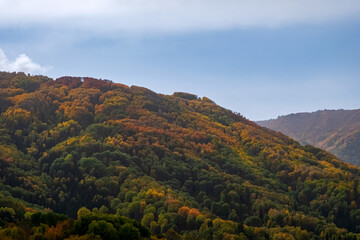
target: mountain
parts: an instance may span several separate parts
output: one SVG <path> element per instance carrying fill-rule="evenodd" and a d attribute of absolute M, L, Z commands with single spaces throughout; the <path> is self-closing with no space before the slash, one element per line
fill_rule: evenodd
<path fill-rule="evenodd" d="M 125 85 L 92 78 L 64 77 L 54 80 L 44 76 L 29 76 L 22 73 L 11 73 L 1 72 L 0 77 L 0 216 L 0 239 L 148 239 L 151 233 L 151 239 L 358 239 L 360 230 L 360 168 L 339 160 L 333 155 L 309 145 L 303 146 L 283 134 L 261 127 L 241 116 L 219 106 L 206 97 L 200 98 L 192 94 L 177 92 L 171 95 L 158 94 L 143 87 Z"/>
<path fill-rule="evenodd" d="M 256 122 L 260 125 L 283 133 L 298 141 L 304 145 L 306 144 L 310 144 L 325 150 L 334 154 L 341 159 L 347 162 L 360 166 L 360 109 L 355 110 L 326 110 L 309 113 L 298 113 L 279 117 L 276 119 Z"/>

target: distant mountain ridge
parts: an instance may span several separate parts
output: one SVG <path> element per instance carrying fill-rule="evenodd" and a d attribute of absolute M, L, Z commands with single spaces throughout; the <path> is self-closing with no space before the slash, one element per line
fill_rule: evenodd
<path fill-rule="evenodd" d="M 303 145 L 310 144 L 323 149 L 332 153 L 344 161 L 360 166 L 360 109 L 352 110 L 325 110 L 309 113 L 299 113 L 281 116 L 276 119 L 261 121 L 256 122 L 260 125 L 276 131 L 279 131 L 293 138 L 298 141 Z"/>

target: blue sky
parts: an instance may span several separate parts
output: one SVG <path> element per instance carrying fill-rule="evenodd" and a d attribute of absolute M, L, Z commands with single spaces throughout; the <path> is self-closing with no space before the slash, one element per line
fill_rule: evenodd
<path fill-rule="evenodd" d="M 267 119 L 294 112 L 315 111 L 321 109 L 349 109 L 360 108 L 360 2 L 353 0 L 336 1 L 282 0 L 225 1 L 207 0 L 153 0 L 149 1 L 79 0 L 75 3 L 69 0 L 58 1 L 32 0 L 0 0 L 0 70 L 11 71 L 24 71 L 33 74 L 43 74 L 56 78 L 64 75 L 96 77 L 126 84 L 144 86 L 160 93 L 171 94 L 175 91 L 184 91 L 211 98 L 220 105 L 237 112 L 252 120 Z"/>

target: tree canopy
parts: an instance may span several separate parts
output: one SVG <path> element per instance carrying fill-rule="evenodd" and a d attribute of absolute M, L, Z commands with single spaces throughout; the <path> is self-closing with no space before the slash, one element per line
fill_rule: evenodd
<path fill-rule="evenodd" d="M 207 98 L 185 93 L 176 93 L 172 95 L 157 94 L 145 88 L 120 84 L 91 78 L 63 77 L 55 80 L 42 76 L 30 76 L 20 73 L 9 73 L 1 72 L 0 80 L 0 239 L 178 239 L 360 239 L 360 168 L 339 160 L 331 154 L 311 146 L 304 146 L 284 135 L 259 126 L 243 117 L 219 106 Z"/>

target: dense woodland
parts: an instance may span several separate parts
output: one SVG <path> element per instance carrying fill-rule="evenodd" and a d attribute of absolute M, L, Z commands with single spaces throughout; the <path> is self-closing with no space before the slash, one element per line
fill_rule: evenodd
<path fill-rule="evenodd" d="M 345 163 L 324 151 L 308 145 L 304 146 L 280 133 L 261 127 L 239 115 L 217 105 L 208 98 L 185 93 L 166 95 L 157 94 L 145 88 L 134 86 L 130 87 L 108 81 L 89 78 L 63 77 L 55 80 L 42 76 L 29 76 L 22 73 L 11 73 L 1 72 L 0 81 L 0 239 L 193 239 L 360 239 L 360 169 L 356 166 Z"/>
<path fill-rule="evenodd" d="M 303 144 L 310 144 L 332 153 L 342 160 L 356 165 L 360 167 L 360 109 L 354 110 L 325 110 L 309 113 L 299 113 L 281 116 L 276 119 L 262 121 L 256 122 L 260 125 L 283 133 L 293 138 Z"/>

